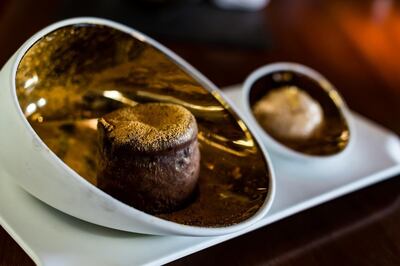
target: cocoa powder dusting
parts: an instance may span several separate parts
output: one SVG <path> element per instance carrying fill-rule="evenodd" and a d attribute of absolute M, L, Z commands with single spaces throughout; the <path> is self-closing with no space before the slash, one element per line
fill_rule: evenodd
<path fill-rule="evenodd" d="M 184 143 L 192 139 L 194 134 L 197 130 L 195 119 L 191 113 L 185 108 L 175 104 L 159 103 L 148 103 L 146 104 L 139 104 L 133 107 L 128 107 L 115 111 L 99 119 L 99 122 L 108 130 L 109 137 L 112 138 L 115 145 L 126 145 L 131 144 L 131 148 L 138 151 L 161 151 Z"/>

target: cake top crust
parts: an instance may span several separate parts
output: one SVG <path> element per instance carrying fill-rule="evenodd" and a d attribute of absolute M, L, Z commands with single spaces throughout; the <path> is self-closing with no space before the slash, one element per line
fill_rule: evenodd
<path fill-rule="evenodd" d="M 143 104 L 138 104 L 132 107 L 122 108 L 106 115 L 98 120 L 98 128 L 102 127 L 106 136 L 111 142 L 114 147 L 128 147 L 134 151 L 145 152 L 153 152 L 162 151 L 182 145 L 192 140 L 196 137 L 198 129 L 195 118 L 190 111 L 180 105 L 165 103 L 147 103 Z"/>

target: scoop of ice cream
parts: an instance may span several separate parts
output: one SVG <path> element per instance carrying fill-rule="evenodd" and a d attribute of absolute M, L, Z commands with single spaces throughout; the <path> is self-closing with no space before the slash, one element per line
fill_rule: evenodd
<path fill-rule="evenodd" d="M 319 103 L 315 100 L 306 92 L 294 86 L 288 86 L 277 89 L 271 91 L 262 98 L 254 105 L 253 110 L 254 115 L 262 127 L 269 133 L 279 138 L 288 139 L 306 139 L 312 136 L 321 125 L 323 121 L 323 111 Z"/>

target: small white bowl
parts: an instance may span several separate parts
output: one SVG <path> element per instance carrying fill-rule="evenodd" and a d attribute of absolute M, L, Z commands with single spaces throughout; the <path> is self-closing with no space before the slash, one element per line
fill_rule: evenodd
<path fill-rule="evenodd" d="M 266 65 L 259 68 L 250 74 L 245 81 L 242 89 L 243 97 L 242 96 L 245 115 L 249 119 L 248 123 L 255 127 L 262 137 L 263 143 L 274 152 L 288 159 L 293 159 L 303 161 L 324 161 L 339 158 L 347 154 L 353 145 L 355 137 L 355 130 L 350 112 L 343 99 L 332 84 L 318 72 L 306 66 L 300 64 L 288 62 L 279 62 Z M 327 93 L 334 92 L 336 101 L 335 103 L 347 123 L 348 129 L 350 136 L 346 146 L 340 151 L 336 153 L 328 155 L 313 155 L 294 150 L 280 142 L 265 131 L 257 121 L 253 114 L 250 103 L 250 94 L 254 84 L 259 80 L 264 77 L 280 71 L 286 71 L 303 75 L 317 83 L 321 89 Z"/>
<path fill-rule="evenodd" d="M 0 128 L 4 137 L 0 139 L 0 161 L 5 170 L 13 177 L 18 184 L 31 194 L 53 207 L 78 218 L 96 224 L 125 231 L 142 233 L 146 234 L 208 236 L 228 234 L 240 230 L 249 226 L 262 218 L 271 207 L 275 191 L 274 174 L 269 156 L 264 148 L 260 146 L 267 164 L 269 173 L 269 191 L 263 204 L 257 212 L 247 220 L 231 226 L 214 228 L 189 226 L 165 220 L 146 213 L 129 206 L 115 199 L 88 182 L 69 167 L 49 149 L 28 122 L 23 113 L 19 104 L 16 92 L 16 72 L 19 64 L 24 55 L 33 44 L 46 35 L 62 27 L 78 24 L 87 24 L 104 25 L 129 34 L 135 38 L 152 45 L 170 58 L 214 95 L 218 95 L 221 99 L 230 104 L 229 100 L 222 96 L 214 85 L 185 61 L 157 42 L 146 36 L 130 28 L 111 21 L 95 18 L 76 18 L 62 21 L 49 26 L 34 35 L 15 53 L 2 69 L 0 73 L 0 115 L 1 119 Z M 253 135 L 256 141 L 260 143 L 257 136 Z M 233 106 L 233 111 L 237 113 Z"/>

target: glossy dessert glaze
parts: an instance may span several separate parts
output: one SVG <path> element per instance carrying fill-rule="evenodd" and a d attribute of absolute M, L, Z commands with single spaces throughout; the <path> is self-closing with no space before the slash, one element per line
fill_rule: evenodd
<path fill-rule="evenodd" d="M 197 136 L 201 155 L 200 170 L 197 191 L 191 203 L 176 211 L 157 214 L 158 217 L 179 223 L 196 226 L 222 227 L 242 222 L 255 214 L 264 203 L 271 188 L 269 181 L 270 172 L 262 151 L 243 121 L 235 114 L 217 92 L 212 92 L 190 75 L 175 61 L 151 45 L 128 34 L 103 25 L 79 24 L 58 29 L 44 37 L 32 46 L 23 57 L 17 70 L 16 83 L 17 95 L 21 109 L 30 124 L 47 146 L 65 163 L 81 176 L 94 185 L 98 187 L 98 137 L 97 127 L 98 119 L 120 108 L 134 106 L 138 103 L 157 102 L 175 103 L 184 106 L 195 116 L 198 128 Z"/>
<path fill-rule="evenodd" d="M 197 138 L 197 126 L 194 116 L 185 108 L 175 104 L 149 103 L 120 109 L 106 115 L 99 119 L 98 126 L 100 150 L 97 178 L 99 188 L 118 199 L 148 213 L 161 213 L 170 212 L 180 209 L 193 198 L 199 174 L 200 155 Z"/>

